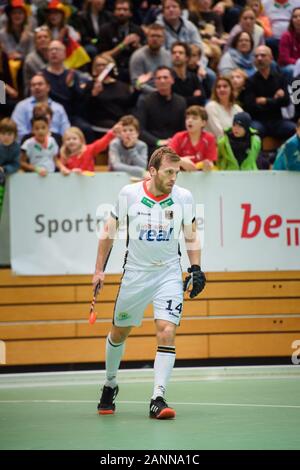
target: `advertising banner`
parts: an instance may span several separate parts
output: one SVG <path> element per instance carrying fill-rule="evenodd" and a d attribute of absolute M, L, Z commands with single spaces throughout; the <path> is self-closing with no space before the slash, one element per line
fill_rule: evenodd
<path fill-rule="evenodd" d="M 244 172 L 180 173 L 177 184 L 191 191 L 195 199 L 197 224 L 200 235 L 202 248 L 202 266 L 205 271 L 233 271 L 300 270 L 300 173 L 262 171 L 258 172 Z M 98 242 L 97 233 L 116 202 L 120 189 L 131 182 L 129 176 L 123 173 L 99 173 L 92 177 L 76 175 L 65 177 L 58 173 L 42 178 L 35 174 L 16 174 L 10 180 L 10 237 L 12 270 L 19 274 L 35 275 L 52 274 L 91 274 L 94 269 Z M 126 229 L 121 226 L 120 239 L 115 242 L 106 271 L 116 273 L 122 271 L 126 241 Z M 184 270 L 189 265 L 183 242 L 181 246 L 183 256 L 182 263 Z"/>

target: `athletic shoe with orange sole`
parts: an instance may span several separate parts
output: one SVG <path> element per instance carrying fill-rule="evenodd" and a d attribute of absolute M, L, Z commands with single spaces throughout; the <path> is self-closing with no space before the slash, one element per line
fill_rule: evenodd
<path fill-rule="evenodd" d="M 176 414 L 175 410 L 169 407 L 163 397 L 158 396 L 156 399 L 152 399 L 150 403 L 150 410 L 149 417 L 155 419 L 174 419 L 176 415 Z"/>
<path fill-rule="evenodd" d="M 98 413 L 98 414 L 103 415 L 114 414 L 115 410 L 115 404 L 114 402 L 117 395 L 119 391 L 119 387 L 117 386 L 113 388 L 112 387 L 104 386 L 102 390 L 102 393 L 100 401 L 97 407 Z"/>

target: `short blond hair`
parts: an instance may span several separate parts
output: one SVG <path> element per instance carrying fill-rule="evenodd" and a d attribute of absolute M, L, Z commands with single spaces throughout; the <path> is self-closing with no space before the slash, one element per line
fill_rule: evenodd
<path fill-rule="evenodd" d="M 181 160 L 177 153 L 172 149 L 166 146 L 163 146 L 154 151 L 151 156 L 149 161 L 148 168 L 153 167 L 158 171 L 162 163 L 162 160 L 165 159 L 172 162 L 177 162 L 181 161 Z"/>

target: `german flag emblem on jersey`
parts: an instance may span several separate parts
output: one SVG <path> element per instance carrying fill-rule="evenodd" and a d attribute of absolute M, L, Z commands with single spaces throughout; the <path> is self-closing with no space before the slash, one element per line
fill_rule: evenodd
<path fill-rule="evenodd" d="M 170 210 L 166 210 L 165 213 L 165 218 L 169 220 L 172 220 L 174 216 L 174 211 Z"/>

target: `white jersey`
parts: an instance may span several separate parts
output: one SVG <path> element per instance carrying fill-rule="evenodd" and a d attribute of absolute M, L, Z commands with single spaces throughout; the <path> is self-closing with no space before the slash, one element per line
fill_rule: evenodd
<path fill-rule="evenodd" d="M 174 184 L 171 194 L 156 197 L 149 192 L 145 181 L 123 187 L 119 195 L 117 203 L 111 214 L 121 223 L 127 221 L 127 251 L 124 264 L 125 269 L 149 271 L 162 266 L 178 263 L 180 258 L 179 242 L 182 235 L 182 225 L 191 225 L 195 218 L 195 205 L 191 192 Z"/>

